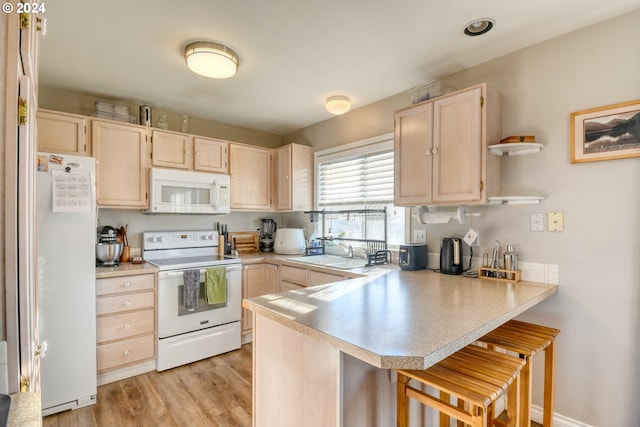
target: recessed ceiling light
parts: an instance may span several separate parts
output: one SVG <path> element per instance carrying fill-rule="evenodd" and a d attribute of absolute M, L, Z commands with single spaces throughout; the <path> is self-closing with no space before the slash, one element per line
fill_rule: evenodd
<path fill-rule="evenodd" d="M 327 98 L 325 106 L 327 110 L 331 113 L 336 115 L 340 115 L 345 113 L 349 111 L 351 107 L 351 103 L 350 98 L 346 96 L 337 95 Z"/>
<path fill-rule="evenodd" d="M 211 78 L 229 78 L 236 74 L 238 67 L 239 60 L 235 51 L 228 47 L 218 43 L 201 41 L 188 44 L 185 48 L 184 54 L 187 65 L 194 72 L 200 75 Z"/>
<path fill-rule="evenodd" d="M 478 36 L 486 33 L 492 29 L 495 23 L 492 19 L 486 18 L 478 19 L 473 21 L 466 25 L 464 32 L 467 36 Z"/>

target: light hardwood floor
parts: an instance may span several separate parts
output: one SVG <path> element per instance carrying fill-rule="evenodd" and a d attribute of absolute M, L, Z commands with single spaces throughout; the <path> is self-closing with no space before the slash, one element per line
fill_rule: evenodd
<path fill-rule="evenodd" d="M 208 427 L 251 427 L 251 361 L 252 349 L 251 344 L 246 344 L 239 350 L 161 372 L 151 372 L 98 387 L 97 404 L 44 417 L 43 427 L 104 427 L 111 426 L 126 427 L 130 426 L 177 427 L 189 426 Z"/>
<path fill-rule="evenodd" d="M 161 372 L 151 372 L 98 387 L 97 403 L 91 406 L 44 417 L 43 427 L 187 427 L 251 427 L 251 390 L 252 348 L 251 344 L 244 344 L 241 349 L 197 362 Z M 531 427 L 542 427 L 534 422 Z"/>

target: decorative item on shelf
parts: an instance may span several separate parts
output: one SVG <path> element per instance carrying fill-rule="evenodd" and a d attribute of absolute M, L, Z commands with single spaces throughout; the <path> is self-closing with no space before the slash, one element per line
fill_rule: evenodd
<path fill-rule="evenodd" d="M 143 105 L 139 107 L 139 124 L 145 126 L 150 127 L 151 125 L 151 109 L 152 108 L 147 105 Z"/>
<path fill-rule="evenodd" d="M 535 143 L 535 136 L 507 136 L 499 141 L 500 144 L 513 143 Z"/>
<path fill-rule="evenodd" d="M 185 115 L 182 116 L 181 131 L 181 132 L 186 133 L 188 132 L 188 130 L 189 116 L 185 114 Z"/>
<path fill-rule="evenodd" d="M 413 88 L 408 91 L 409 95 L 410 95 L 412 104 L 415 104 L 421 102 L 444 95 L 452 92 L 456 90 L 455 88 L 442 82 L 438 80 L 436 80 L 426 84 Z"/>
<path fill-rule="evenodd" d="M 158 128 L 162 129 L 167 130 L 169 126 L 168 119 L 166 114 L 162 114 L 158 122 Z"/>

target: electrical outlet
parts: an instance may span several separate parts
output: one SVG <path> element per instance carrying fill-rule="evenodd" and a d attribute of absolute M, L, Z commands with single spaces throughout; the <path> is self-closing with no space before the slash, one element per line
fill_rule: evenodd
<path fill-rule="evenodd" d="M 414 230 L 413 233 L 413 243 L 426 243 L 426 230 Z"/>
<path fill-rule="evenodd" d="M 544 231 L 544 215 L 541 213 L 531 213 L 530 216 L 530 231 L 535 232 L 540 232 Z"/>
<path fill-rule="evenodd" d="M 562 232 L 564 228 L 563 212 L 548 212 L 548 231 L 555 232 Z"/>

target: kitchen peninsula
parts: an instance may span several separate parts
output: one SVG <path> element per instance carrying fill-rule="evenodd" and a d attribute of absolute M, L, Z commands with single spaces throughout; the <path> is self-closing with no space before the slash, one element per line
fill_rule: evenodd
<path fill-rule="evenodd" d="M 559 286 L 530 282 L 511 283 L 444 275 L 426 271 L 392 271 L 385 273 L 243 300 L 243 306 L 254 314 L 253 425 L 262 427 L 281 426 L 387 426 L 395 424 L 395 377 L 390 368 L 425 369 L 556 293 Z"/>

